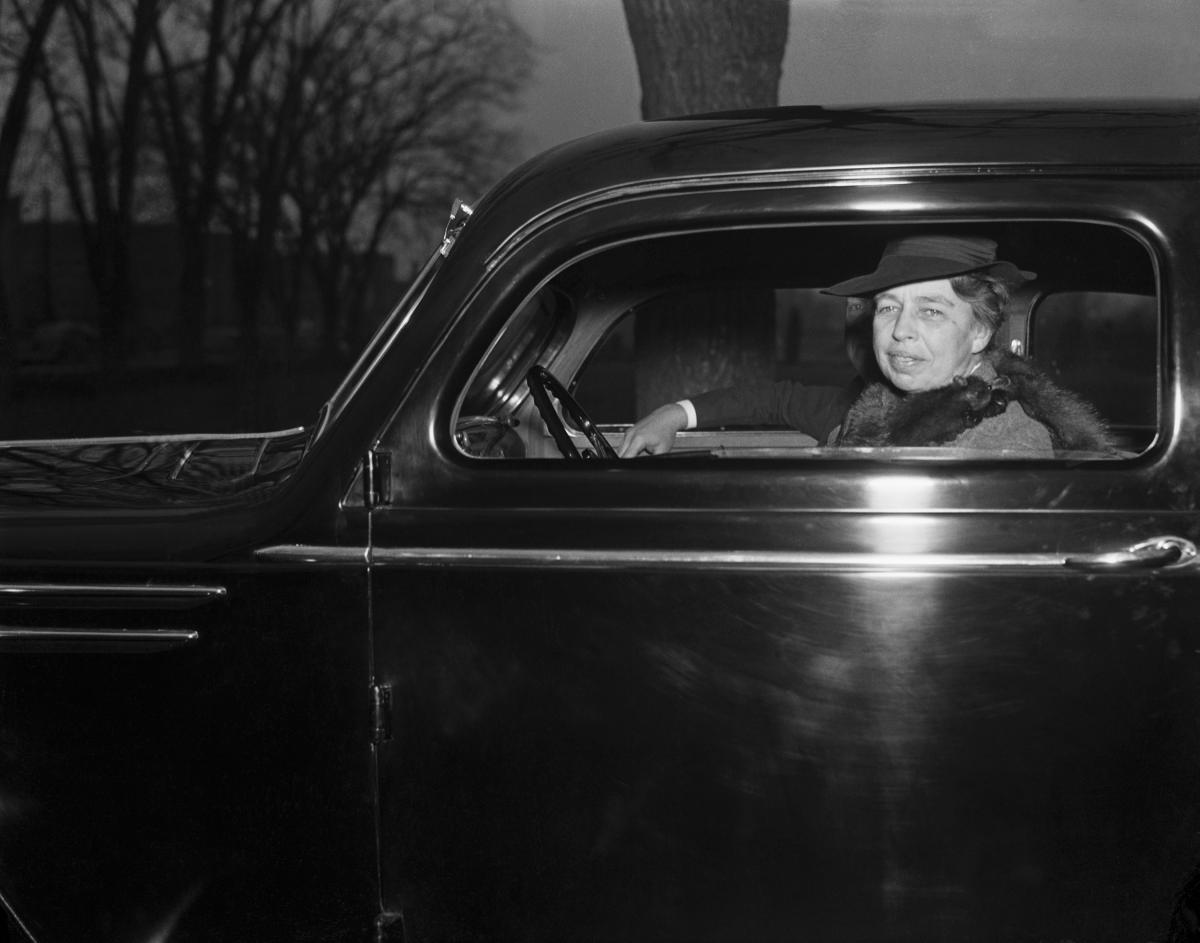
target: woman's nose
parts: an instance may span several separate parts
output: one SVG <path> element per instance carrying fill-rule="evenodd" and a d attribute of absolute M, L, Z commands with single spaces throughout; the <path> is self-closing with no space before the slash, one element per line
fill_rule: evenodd
<path fill-rule="evenodd" d="M 904 305 L 894 322 L 892 334 L 895 339 L 905 339 L 915 336 L 916 330 L 916 326 L 915 311 L 909 305 Z"/>

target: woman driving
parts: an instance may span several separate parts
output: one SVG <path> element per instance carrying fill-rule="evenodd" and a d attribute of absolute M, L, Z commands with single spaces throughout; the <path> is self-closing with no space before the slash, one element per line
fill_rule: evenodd
<path fill-rule="evenodd" d="M 825 439 L 827 444 L 841 446 L 937 446 L 1049 456 L 1057 449 L 1111 452 L 1107 431 L 1090 404 L 1057 386 L 1028 361 L 998 349 L 995 342 L 1012 288 L 1036 276 L 996 257 L 996 242 L 982 237 L 935 234 L 910 235 L 888 243 L 874 272 L 832 285 L 825 293 L 873 301 L 872 348 L 883 380 L 870 384 L 849 408 L 841 422 Z M 669 452 L 679 430 L 754 420 L 796 426 L 795 416 L 803 415 L 807 387 L 788 382 L 716 391 L 658 408 L 626 431 L 619 453 L 622 457 Z"/>

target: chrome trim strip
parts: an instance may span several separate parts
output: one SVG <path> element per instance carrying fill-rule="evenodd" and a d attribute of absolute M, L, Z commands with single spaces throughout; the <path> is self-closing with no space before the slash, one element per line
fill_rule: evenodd
<path fill-rule="evenodd" d="M 366 565 L 369 561 L 369 549 L 365 546 L 350 547 L 319 545 L 277 545 L 258 549 L 253 553 L 256 559 L 265 561 L 287 563 L 305 563 L 323 565 L 344 565 L 353 564 Z"/>
<path fill-rule="evenodd" d="M 382 547 L 373 549 L 324 546 L 288 545 L 262 548 L 254 556 L 263 560 L 325 564 L 368 563 L 384 567 L 453 568 L 627 569 L 774 570 L 852 570 L 861 572 L 994 570 L 1000 568 L 1026 570 L 1063 570 L 1071 563 L 1093 558 L 1101 562 L 1110 554 L 1026 553 L 902 553 L 674 550 L 521 548 L 493 547 Z M 1190 557 L 1169 567 L 1177 570 L 1192 562 Z"/>
<path fill-rule="evenodd" d="M 52 602 L 56 600 L 75 601 L 86 599 L 103 600 L 106 605 L 132 604 L 187 607 L 196 606 L 211 601 L 223 599 L 227 596 L 227 588 L 217 585 L 130 584 L 114 584 L 15 582 L 0 583 L 0 606 L 13 603 L 20 605 Z"/>
<path fill-rule="evenodd" d="M 156 651 L 179 647 L 199 641 L 199 631 L 187 629 L 117 629 L 41 628 L 0 626 L 0 651 L 132 651 L 137 652 Z"/>
<path fill-rule="evenodd" d="M 23 583 L 2 583 L 0 587 L 0 593 L 40 593 L 96 595 L 177 596 L 187 596 L 199 598 L 221 598 L 228 594 L 224 586 L 153 584 Z"/>
<path fill-rule="evenodd" d="M 602 568 L 649 569 L 843 569 L 878 571 L 925 569 L 962 570 L 1002 567 L 1037 568 L 1062 568 L 1066 556 L 1059 554 L 920 554 L 827 553 L 778 551 L 709 551 L 616 549 L 612 550 L 412 547 L 408 548 L 378 548 L 373 551 L 372 563 L 385 566 L 449 567 L 526 567 L 576 569 Z"/>

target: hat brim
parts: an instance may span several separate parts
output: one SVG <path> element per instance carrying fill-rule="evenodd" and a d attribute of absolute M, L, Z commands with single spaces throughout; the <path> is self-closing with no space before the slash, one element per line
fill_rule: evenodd
<path fill-rule="evenodd" d="M 979 266 L 970 266 L 940 258 L 913 256 L 890 256 L 883 259 L 875 272 L 842 281 L 823 290 L 825 294 L 846 297 L 868 297 L 890 288 L 905 284 L 949 278 L 970 273 L 980 272 L 995 276 L 1014 286 L 1035 278 L 1036 273 L 1020 269 L 1010 262 L 998 261 Z"/>

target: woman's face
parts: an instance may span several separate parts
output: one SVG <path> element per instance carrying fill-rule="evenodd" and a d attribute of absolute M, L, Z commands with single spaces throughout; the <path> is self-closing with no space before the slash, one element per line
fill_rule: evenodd
<path fill-rule="evenodd" d="M 873 327 L 873 348 L 883 374 L 894 386 L 903 391 L 918 391 L 938 388 L 949 384 L 955 375 L 965 375 L 974 364 L 975 356 L 985 348 L 990 339 L 991 331 L 975 317 L 970 305 L 956 294 L 948 279 L 895 286 L 875 296 Z"/>

